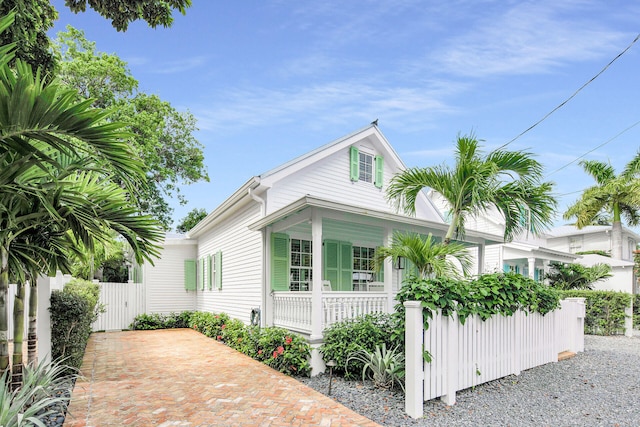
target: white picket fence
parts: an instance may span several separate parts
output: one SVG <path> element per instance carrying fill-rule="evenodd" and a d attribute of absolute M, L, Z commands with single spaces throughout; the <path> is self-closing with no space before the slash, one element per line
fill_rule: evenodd
<path fill-rule="evenodd" d="M 558 353 L 565 351 L 579 352 L 584 350 L 584 327 L 585 307 L 584 298 L 571 298 L 561 301 L 562 307 L 544 316 L 536 313 L 517 312 L 512 316 L 495 316 L 483 322 L 478 315 L 468 317 L 463 326 L 459 321 L 457 315 L 443 316 L 441 312 L 434 312 L 428 329 L 424 331 L 420 301 L 404 302 L 406 309 L 406 395 L 405 410 L 411 417 L 418 418 L 423 416 L 423 402 L 439 397 L 448 405 L 455 404 L 455 392 L 513 374 L 519 375 L 521 371 L 558 360 Z M 430 363 L 424 360 L 423 351 L 428 351 L 432 359 Z"/>

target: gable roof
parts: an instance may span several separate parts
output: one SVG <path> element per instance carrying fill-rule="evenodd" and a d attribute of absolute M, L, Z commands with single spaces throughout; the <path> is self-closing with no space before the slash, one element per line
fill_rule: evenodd
<path fill-rule="evenodd" d="M 352 145 L 358 143 L 368 144 L 385 157 L 385 164 L 393 170 L 397 172 L 408 169 L 386 138 L 374 123 L 330 142 L 259 175 L 251 178 L 187 233 L 189 237 L 196 237 L 201 234 L 223 218 L 233 213 L 235 208 L 256 199 L 276 182 L 335 153 Z M 419 200 L 429 209 L 444 223 L 444 217 L 424 191 L 419 194 Z"/>

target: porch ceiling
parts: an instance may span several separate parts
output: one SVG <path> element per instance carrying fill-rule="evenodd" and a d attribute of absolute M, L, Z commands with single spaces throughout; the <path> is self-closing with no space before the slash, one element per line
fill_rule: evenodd
<path fill-rule="evenodd" d="M 250 224 L 249 229 L 253 231 L 260 230 L 275 223 L 286 219 L 309 208 L 319 208 L 377 219 L 397 224 L 407 225 L 428 228 L 442 231 L 444 235 L 448 228 L 448 224 L 424 220 L 406 216 L 342 203 L 314 197 L 308 195 Z M 497 235 L 469 230 L 466 233 L 466 242 L 491 244 L 502 243 L 502 237 Z"/>

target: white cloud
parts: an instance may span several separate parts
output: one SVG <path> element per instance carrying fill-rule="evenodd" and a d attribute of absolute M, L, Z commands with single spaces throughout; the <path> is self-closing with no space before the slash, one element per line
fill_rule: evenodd
<path fill-rule="evenodd" d="M 196 56 L 189 58 L 184 58 L 174 61 L 158 64 L 154 64 L 150 71 L 154 73 L 161 74 L 173 74 L 180 73 L 194 69 L 199 67 L 206 63 L 206 56 Z"/>
<path fill-rule="evenodd" d="M 482 21 L 475 27 L 452 39 L 434 53 L 433 58 L 444 71 L 458 75 L 479 77 L 495 74 L 515 74 L 547 72 L 549 69 L 568 62 L 588 60 L 601 57 L 605 54 L 617 53 L 621 42 L 629 37 L 629 34 L 607 28 L 596 22 L 580 17 L 580 4 L 574 4 L 575 10 L 567 11 L 567 5 L 543 2 L 534 4 L 526 2 L 517 4 L 500 15 L 492 15 Z"/>

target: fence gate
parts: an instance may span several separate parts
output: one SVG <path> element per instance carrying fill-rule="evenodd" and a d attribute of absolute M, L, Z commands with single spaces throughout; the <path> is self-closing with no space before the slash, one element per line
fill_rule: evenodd
<path fill-rule="evenodd" d="M 106 312 L 101 314 L 93 325 L 93 331 L 103 331 L 128 329 L 136 316 L 145 312 L 145 291 L 143 283 L 100 283 L 100 303 L 105 306 Z"/>

